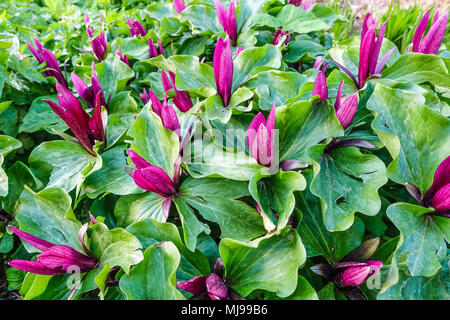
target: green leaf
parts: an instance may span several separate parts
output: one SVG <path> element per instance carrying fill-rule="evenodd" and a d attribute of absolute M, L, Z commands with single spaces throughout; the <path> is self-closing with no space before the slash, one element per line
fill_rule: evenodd
<path fill-rule="evenodd" d="M 414 184 L 423 192 L 431 186 L 435 172 L 439 164 L 449 155 L 450 145 L 450 120 L 425 106 L 423 97 L 408 91 L 398 90 L 377 83 L 372 96 L 367 103 L 368 109 L 375 112 L 375 118 L 372 123 L 372 127 L 388 150 L 393 159 L 387 169 L 388 177 L 395 182 L 402 184 L 409 182 Z"/>
<path fill-rule="evenodd" d="M 161 222 L 165 222 L 166 219 L 162 211 L 162 205 L 165 200 L 165 198 L 158 194 L 151 192 L 147 192 L 140 194 L 133 194 L 120 197 L 114 209 L 114 214 L 117 219 L 117 226 L 126 227 L 135 222 L 143 220 L 147 218 L 153 218 Z"/>
<path fill-rule="evenodd" d="M 18 208 L 16 218 L 22 231 L 29 233 L 36 237 L 40 238 L 55 244 L 67 245 L 81 252 L 82 248 L 77 237 L 78 231 L 81 225 L 78 221 L 76 222 L 66 217 L 71 208 L 71 198 L 63 188 L 48 188 L 42 191 L 35 193 L 26 186 L 20 198 L 20 207 Z M 25 247 L 31 252 L 35 252 L 38 250 L 25 243 Z"/>
<path fill-rule="evenodd" d="M 94 198 L 103 193 L 111 193 L 119 195 L 126 195 L 140 192 L 140 188 L 138 188 L 131 177 L 126 172 L 124 168 L 127 164 L 125 153 L 126 151 L 126 146 L 122 145 L 113 148 L 101 154 L 103 166 L 99 170 L 91 174 L 85 181 L 83 185 L 84 191 L 90 198 Z"/>
<path fill-rule="evenodd" d="M 182 55 L 184 56 L 172 56 L 167 60 L 174 65 L 176 69 L 176 86 L 178 90 L 200 89 L 204 87 L 210 87 L 215 88 L 215 81 L 213 68 L 209 65 L 204 63 L 200 63 L 198 57 L 194 56 Z"/>
<path fill-rule="evenodd" d="M 108 101 L 108 99 L 124 89 L 128 81 L 134 76 L 134 72 L 123 62 L 120 59 L 117 55 L 109 56 L 109 57 L 101 62 L 95 65 L 95 67 L 98 77 L 99 82 L 101 83 L 103 92 L 104 92 L 106 101 Z"/>
<path fill-rule="evenodd" d="M 16 139 L 6 135 L 0 135 L 0 197 L 4 197 L 8 195 L 9 187 L 8 176 L 5 172 L 2 167 L 3 162 L 6 155 L 14 150 L 18 149 L 23 145 L 20 141 Z"/>
<path fill-rule="evenodd" d="M 448 68 L 442 58 L 436 55 L 415 53 L 410 53 L 400 57 L 393 65 L 386 69 L 383 73 L 384 78 L 394 80 L 398 82 L 421 84 L 425 82 L 429 82 L 435 85 L 450 88 L 450 78 L 448 72 Z"/>
<path fill-rule="evenodd" d="M 115 266 L 119 266 L 123 269 L 125 273 L 129 272 L 131 266 L 140 262 L 143 258 L 142 251 L 140 250 L 142 247 L 138 239 L 122 228 L 117 228 L 110 230 L 102 223 L 97 223 L 90 228 L 94 231 L 93 232 L 89 240 L 89 249 L 93 256 L 100 260 L 100 264 L 97 270 L 102 270 L 105 268 L 111 268 Z"/>
<path fill-rule="evenodd" d="M 94 167 L 98 160 L 89 153 L 79 144 L 63 140 L 61 141 L 51 141 L 45 142 L 36 147 L 30 155 L 28 162 L 33 173 L 37 178 L 47 184 L 47 187 L 61 187 L 69 192 L 82 183 L 83 180 Z"/>
<path fill-rule="evenodd" d="M 270 110 L 274 102 L 277 107 L 285 104 L 286 100 L 295 97 L 299 94 L 301 86 L 307 81 L 307 77 L 297 72 L 284 72 L 273 70 L 262 72 L 251 78 L 246 84 L 247 87 L 255 89 L 259 99 L 258 103 L 261 110 Z"/>
<path fill-rule="evenodd" d="M 306 256 L 306 252 L 297 233 L 286 226 L 279 234 L 273 234 L 260 238 L 249 243 L 245 243 L 230 239 L 223 239 L 220 244 L 219 250 L 225 266 L 225 279 L 241 296 L 246 297 L 254 290 L 261 289 L 274 292 L 280 297 L 286 297 L 292 294 L 297 288 L 298 274 L 297 276 L 298 268 L 305 262 Z"/>
<path fill-rule="evenodd" d="M 259 204 L 265 227 L 267 231 L 272 231 L 276 228 L 279 230 L 283 229 L 287 224 L 290 216 L 294 209 L 295 203 L 294 191 L 303 191 L 306 187 L 306 179 L 298 172 L 291 171 L 285 172 L 280 169 L 276 174 L 272 175 L 259 172 L 253 176 L 249 184 L 249 189 L 252 196 Z M 276 213 L 278 218 L 273 214 Z"/>
<path fill-rule="evenodd" d="M 174 224 L 170 223 L 160 222 L 152 218 L 147 218 L 129 226 L 126 230 L 136 236 L 139 240 L 144 248 L 151 246 L 157 242 L 168 241 L 172 242 L 177 248 L 181 255 L 181 260 L 179 270 L 184 279 L 188 280 L 196 276 L 205 275 L 209 275 L 210 271 L 210 265 L 208 260 L 204 254 L 196 248 L 195 252 L 190 251 L 182 241 L 177 228 Z"/>
<path fill-rule="evenodd" d="M 234 67 L 232 92 L 248 80 L 251 76 L 256 74 L 264 69 L 273 68 L 278 69 L 281 64 L 281 53 L 278 47 L 271 45 L 265 45 L 261 47 L 251 48 L 243 50 L 234 60 Z"/>
<path fill-rule="evenodd" d="M 19 132 L 25 132 L 32 133 L 43 129 L 52 134 L 54 130 L 62 132 L 66 131 L 68 127 L 65 123 L 50 107 L 43 99 L 47 99 L 52 101 L 58 104 L 58 100 L 56 94 L 51 96 L 42 96 L 35 99 L 31 104 L 30 108 L 27 113 L 23 119 L 23 122 L 19 129 Z"/>
<path fill-rule="evenodd" d="M 195 178 L 208 177 L 222 177 L 234 180 L 245 181 L 250 180 L 253 175 L 261 169 L 261 166 L 251 157 L 247 156 L 244 152 L 236 150 L 228 150 L 224 151 L 222 148 L 211 142 L 205 141 L 195 140 L 191 146 L 193 155 L 184 153 L 183 160 L 186 160 L 188 173 Z M 245 150 L 245 137 L 241 137 L 243 147 Z"/>
<path fill-rule="evenodd" d="M 194 32 L 204 32 L 209 31 L 213 33 L 217 33 L 221 31 L 221 28 L 219 28 L 217 20 L 217 14 L 214 6 L 197 4 L 195 5 L 191 5 L 189 6 L 181 12 L 181 16 L 192 24 L 193 28 L 198 29 Z"/>
<path fill-rule="evenodd" d="M 174 244 L 170 242 L 161 242 L 146 249 L 144 256 L 144 260 L 134 267 L 129 274 L 122 277 L 120 281 L 120 288 L 125 294 L 128 300 L 184 300 L 184 296 L 176 289 L 176 271 L 180 261 L 180 255 Z"/>
<path fill-rule="evenodd" d="M 447 253 L 447 248 L 446 241 L 450 243 L 450 222 L 449 218 L 427 215 L 434 210 L 411 204 L 403 203 L 394 203 L 387 210 L 387 215 L 395 225 L 401 231 L 401 237 L 396 250 L 395 255 L 399 261 L 405 262 L 408 267 L 411 276 L 421 276 L 430 277 L 436 274 L 441 267 L 441 263 L 443 263 Z"/>
<path fill-rule="evenodd" d="M 297 7 L 293 5 L 285 5 L 281 10 L 276 17 L 270 16 L 267 14 L 258 14 L 254 19 L 255 23 L 259 25 L 263 25 L 275 28 L 283 27 L 284 30 L 289 31 L 293 31 L 299 33 L 307 33 L 315 31 L 319 31 L 328 29 L 329 27 L 327 23 L 319 19 L 310 11 L 304 10 L 303 8 Z"/>
<path fill-rule="evenodd" d="M 324 153 L 314 165 L 315 177 L 311 184 L 311 192 L 321 199 L 323 219 L 325 225 L 329 231 L 342 231 L 347 229 L 352 225 L 354 218 L 354 213 L 359 212 L 371 216 L 377 215 L 381 207 L 381 201 L 377 190 L 382 186 L 387 183 L 386 169 L 383 162 L 374 155 L 362 154 L 357 147 L 347 147 L 337 149 Z"/>
<path fill-rule="evenodd" d="M 277 109 L 275 118 L 276 124 L 276 128 L 279 128 L 279 146 L 280 162 L 289 159 L 308 160 L 306 153 L 309 148 L 314 145 L 327 138 L 336 137 L 343 135 L 343 129 L 336 115 L 334 107 L 327 103 L 319 103 L 307 101 L 299 101 Z"/>
<path fill-rule="evenodd" d="M 265 300 L 317 300 L 319 299 L 317 294 L 315 290 L 314 289 L 304 277 L 300 276 L 298 276 L 297 287 L 293 293 L 289 296 L 284 298 L 280 298 L 278 297 L 274 294 L 273 293 L 265 294 Z"/>
<path fill-rule="evenodd" d="M 153 165 L 161 168 L 172 178 L 174 174 L 174 164 L 179 152 L 179 138 L 174 132 L 163 127 L 161 120 L 157 114 L 150 110 L 150 106 L 148 104 L 139 114 L 133 124 L 128 131 L 128 135 L 134 139 L 131 144 L 131 148 Z"/>
<path fill-rule="evenodd" d="M 205 219 L 219 224 L 221 228 L 221 238 L 230 238 L 242 241 L 248 241 L 264 234 L 264 230 L 261 218 L 255 209 L 242 202 L 234 199 L 248 195 L 247 184 L 240 182 L 223 179 L 188 179 L 180 186 L 180 192 L 184 201 L 199 212 Z"/>

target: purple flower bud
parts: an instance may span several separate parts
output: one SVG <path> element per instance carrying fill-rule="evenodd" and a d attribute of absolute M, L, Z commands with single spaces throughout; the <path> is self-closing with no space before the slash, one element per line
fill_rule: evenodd
<path fill-rule="evenodd" d="M 256 159 L 259 164 L 267 167 L 271 167 L 273 160 L 273 144 L 275 125 L 275 111 L 276 107 L 274 102 L 271 110 L 266 122 L 265 116 L 261 113 L 258 113 L 254 118 L 250 124 L 247 131 L 247 141 L 249 148 L 251 156 Z"/>
<path fill-rule="evenodd" d="M 78 75 L 73 72 L 71 74 L 72 81 L 76 91 L 81 98 L 91 107 L 94 107 L 94 96 L 91 89 L 88 86 Z"/>
<path fill-rule="evenodd" d="M 11 267 L 36 274 L 47 275 L 51 275 L 66 274 L 69 268 L 75 266 L 79 268 L 82 273 L 90 271 L 98 266 L 98 260 L 93 257 L 84 255 L 70 247 L 65 245 L 56 245 L 39 238 L 35 237 L 12 226 L 8 226 L 12 231 L 23 240 L 43 252 L 37 256 L 37 261 L 21 260 L 13 260 L 8 263 Z"/>
<path fill-rule="evenodd" d="M 206 291 L 206 280 L 209 276 L 197 276 L 188 281 L 178 281 L 177 283 L 177 287 L 181 289 L 189 292 L 195 295 L 198 295 Z"/>
<path fill-rule="evenodd" d="M 206 279 L 206 286 L 208 294 L 209 297 L 213 300 L 229 300 L 228 295 L 228 289 L 222 280 L 217 274 L 213 273 L 211 273 Z"/>
<path fill-rule="evenodd" d="M 348 128 L 353 121 L 355 115 L 357 110 L 358 104 L 358 93 L 354 94 L 348 98 L 341 104 L 341 97 L 344 81 L 342 81 L 339 88 L 337 97 L 335 105 L 336 114 L 344 130 Z"/>
<path fill-rule="evenodd" d="M 426 54 L 437 54 L 444 38 L 448 21 L 449 12 L 445 12 L 440 18 L 438 13 L 436 14 L 434 20 L 430 29 L 423 39 L 422 38 L 427 26 L 429 20 L 430 14 L 430 10 L 428 10 L 423 17 L 420 22 L 417 28 L 413 38 L 413 52 L 416 52 Z"/>
<path fill-rule="evenodd" d="M 117 51 L 116 50 L 116 54 L 119 56 L 120 60 L 129 66 L 130 66 L 127 56 L 124 54 L 122 55 L 121 49 L 119 44 Z"/>
<path fill-rule="evenodd" d="M 434 207 L 438 211 L 444 211 L 448 210 L 448 186 L 450 183 L 450 156 L 448 156 L 438 167 L 435 173 L 433 183 L 426 193 L 422 203 L 427 207 L 430 206 Z"/>
<path fill-rule="evenodd" d="M 319 95 L 320 97 L 318 100 L 319 102 L 328 99 L 328 89 L 326 76 L 325 76 L 324 72 L 320 71 L 316 77 L 313 89 L 312 96 L 314 96 Z"/>
<path fill-rule="evenodd" d="M 77 98 L 66 88 L 58 83 L 56 85 L 56 89 L 59 93 L 58 98 L 59 105 L 47 99 L 43 99 L 43 101 L 47 102 L 54 112 L 64 121 L 81 144 L 85 147 L 87 151 L 94 155 L 92 147 L 94 146 L 96 140 L 99 141 L 104 142 L 104 130 L 101 115 L 100 93 L 96 94 L 96 98 L 94 114 L 90 117 L 86 112 Z"/>
<path fill-rule="evenodd" d="M 167 100 L 165 95 L 164 100 L 164 102 L 161 109 L 160 117 L 165 128 L 175 132 L 180 138 L 180 126 L 177 115 L 174 109 L 171 105 L 168 105 L 166 100 Z"/>
<path fill-rule="evenodd" d="M 40 64 L 46 62 L 46 70 L 42 73 L 46 76 L 50 77 L 54 77 L 63 86 L 67 87 L 67 82 L 60 68 L 57 60 L 53 53 L 46 49 L 41 44 L 38 39 L 34 39 L 37 49 L 37 51 L 30 43 L 26 42 L 27 45 L 32 54 L 33 54 Z"/>
<path fill-rule="evenodd" d="M 177 187 L 172 180 L 166 173 L 163 169 L 152 165 L 145 160 L 141 157 L 134 151 L 130 149 L 129 151 L 129 155 L 136 167 L 136 170 L 133 171 L 132 175 L 135 182 L 139 187 L 145 190 L 152 192 L 157 193 L 166 198 L 169 198 L 176 194 Z"/>
<path fill-rule="evenodd" d="M 139 21 L 132 21 L 128 19 L 126 21 L 130 28 L 130 32 L 133 37 L 135 37 L 139 35 L 144 36 L 146 35 L 146 31 L 145 29 Z"/>
<path fill-rule="evenodd" d="M 174 0 L 173 3 L 174 7 L 178 14 L 180 14 L 186 7 L 184 1 L 185 0 Z"/>
<path fill-rule="evenodd" d="M 152 39 L 150 37 L 148 41 L 150 58 L 154 58 L 160 55 L 160 54 L 164 56 L 164 49 L 161 43 L 162 42 L 158 42 L 159 52 L 159 54 L 157 48 L 154 43 Z"/>
<path fill-rule="evenodd" d="M 383 264 L 381 261 L 371 260 L 364 263 L 342 263 L 335 267 L 336 270 L 343 269 L 343 271 L 338 272 L 334 279 L 334 280 L 338 287 L 348 287 L 359 286 L 371 276 L 379 272 Z"/>
<path fill-rule="evenodd" d="M 312 5 L 312 0 L 306 0 L 304 3 L 303 0 L 289 0 L 288 4 L 292 4 L 298 7 L 300 7 L 304 9 L 305 10 L 307 10 L 311 9 Z"/>
<path fill-rule="evenodd" d="M 171 98 L 176 107 L 182 112 L 186 112 L 191 109 L 193 105 L 188 92 L 186 91 L 178 91 L 175 85 L 175 75 L 176 74 L 171 71 L 169 71 L 169 75 L 171 79 L 172 83 L 169 80 L 165 71 L 162 71 L 161 73 L 162 83 L 165 91 L 167 94 L 169 90 L 173 88 L 176 94 L 176 96 Z"/>
<path fill-rule="evenodd" d="M 314 68 L 325 73 L 329 65 L 329 63 L 322 57 L 318 57 L 315 62 L 313 66 L 313 68 Z"/>
<path fill-rule="evenodd" d="M 221 38 L 218 39 L 214 53 L 213 62 L 214 73 L 216 84 L 218 94 L 222 100 L 224 107 L 228 107 L 229 101 L 231 97 L 232 84 L 233 78 L 233 64 L 231 48 L 229 37 L 227 36 L 225 40 Z"/>
<path fill-rule="evenodd" d="M 92 40 L 91 43 L 94 53 L 95 57 L 100 61 L 104 60 L 107 49 L 107 45 L 105 33 L 101 32 L 100 35 Z"/>
<path fill-rule="evenodd" d="M 234 0 L 231 1 L 227 11 L 224 6 L 220 0 L 213 0 L 216 8 L 218 19 L 224 30 L 228 35 L 232 41 L 233 46 L 236 46 L 237 38 L 237 24 L 236 15 L 235 4 Z"/>

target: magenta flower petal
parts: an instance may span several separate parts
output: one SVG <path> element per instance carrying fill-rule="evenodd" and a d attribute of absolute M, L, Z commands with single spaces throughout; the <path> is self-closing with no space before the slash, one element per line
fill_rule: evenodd
<path fill-rule="evenodd" d="M 143 169 L 149 166 L 151 166 L 151 164 L 149 163 L 136 152 L 134 150 L 130 149 L 128 151 L 128 155 L 138 170 L 139 169 Z"/>
<path fill-rule="evenodd" d="M 150 38 L 149 37 L 148 42 L 150 58 L 154 58 L 158 56 L 158 54 L 157 49 L 152 39 Z"/>
<path fill-rule="evenodd" d="M 150 100 L 150 98 L 146 90 L 144 89 L 143 88 L 143 92 L 139 95 L 144 104 L 147 104 Z"/>
<path fill-rule="evenodd" d="M 432 186 L 428 189 L 424 198 L 424 201 L 425 205 L 429 205 L 429 204 L 431 200 L 434 196 L 437 191 L 442 188 L 446 185 L 450 183 L 450 156 L 448 156 L 438 167 L 435 173 Z"/>
<path fill-rule="evenodd" d="M 76 91 L 81 98 L 91 107 L 94 107 L 93 103 L 94 99 L 94 97 L 91 90 L 85 82 L 77 75 L 73 72 L 71 74 L 72 81 Z"/>
<path fill-rule="evenodd" d="M 227 36 L 225 40 L 219 38 L 214 52 L 213 63 L 214 73 L 216 84 L 218 94 L 222 100 L 224 106 L 228 108 L 229 101 L 231 97 L 232 84 L 233 78 L 233 64 L 231 48 L 229 37 Z"/>
<path fill-rule="evenodd" d="M 430 205 L 438 211 L 445 211 L 450 209 L 450 183 L 443 187 L 438 190 L 433 197 Z"/>
<path fill-rule="evenodd" d="M 367 265 L 364 266 L 350 267 L 341 272 L 335 277 L 335 281 L 338 286 L 341 287 L 354 286 L 358 286 L 362 284 L 369 276 L 371 271 L 371 267 Z"/>
<path fill-rule="evenodd" d="M 197 295 L 201 293 L 206 291 L 206 282 L 207 276 L 197 276 L 188 281 L 178 281 L 177 283 L 177 287 L 184 290 L 189 292 L 195 295 Z"/>
<path fill-rule="evenodd" d="M 444 38 L 448 21 L 449 12 L 447 11 L 440 17 L 433 24 L 429 31 L 420 44 L 419 49 L 420 52 L 426 54 L 437 54 L 439 50 L 441 44 Z"/>
<path fill-rule="evenodd" d="M 375 28 L 370 27 L 363 38 L 361 39 L 360 54 L 360 58 L 358 68 L 358 81 L 361 89 L 364 85 L 365 81 L 369 74 L 369 69 L 371 54 L 373 50 L 375 43 Z"/>
<path fill-rule="evenodd" d="M 425 31 L 426 30 L 430 15 L 430 10 L 427 10 L 427 11 L 422 18 L 415 32 L 413 39 L 413 52 L 419 52 L 419 46 Z"/>
<path fill-rule="evenodd" d="M 228 289 L 222 280 L 217 274 L 213 273 L 211 273 L 206 279 L 205 284 L 206 282 L 206 287 L 209 297 L 213 300 L 219 300 L 226 299 L 228 296 Z"/>
<path fill-rule="evenodd" d="M 28 243 L 34 247 L 42 251 L 44 251 L 55 245 L 55 244 L 51 243 L 47 241 L 36 237 L 23 231 L 22 231 L 15 227 L 9 224 L 9 228 L 13 231 L 13 233 L 19 237 L 24 241 Z"/>
<path fill-rule="evenodd" d="M 180 135 L 180 126 L 177 115 L 175 111 L 172 106 L 167 104 L 165 100 L 161 111 L 161 112 L 160 116 L 164 127 Z"/>
<path fill-rule="evenodd" d="M 69 267 L 76 266 L 80 268 L 80 272 L 86 272 L 94 268 L 98 261 L 94 258 L 82 254 L 70 247 L 65 245 L 55 245 L 50 248 L 42 253 L 37 257 L 39 262 L 43 265 L 49 269 L 60 270 L 65 273 Z"/>
<path fill-rule="evenodd" d="M 174 7 L 178 14 L 180 14 L 186 7 L 184 1 L 185 0 L 174 0 L 173 3 Z"/>
<path fill-rule="evenodd" d="M 162 207 L 162 211 L 165 218 L 167 219 L 169 215 L 172 201 L 172 198 L 166 198 L 163 202 Z"/>
<path fill-rule="evenodd" d="M 377 65 L 378 59 L 383 41 L 384 36 L 386 27 L 386 22 L 384 22 L 381 26 L 379 31 L 378 34 L 377 39 L 372 50 L 369 63 L 369 74 L 374 74 Z"/>
<path fill-rule="evenodd" d="M 236 15 L 235 2 L 236 1 L 232 0 L 231 1 L 229 5 L 227 13 L 228 17 L 228 33 L 233 43 L 233 46 L 236 46 L 237 40 L 237 22 Z"/>
<path fill-rule="evenodd" d="M 9 262 L 8 261 L 8 265 L 14 268 L 28 272 L 36 274 L 45 275 L 54 275 L 63 274 L 66 273 L 61 271 L 63 270 L 53 270 L 48 268 L 40 262 L 39 261 L 23 260 L 13 260 Z"/>
<path fill-rule="evenodd" d="M 374 73 L 375 74 L 377 75 L 381 73 L 382 70 L 388 61 L 392 54 L 395 50 L 396 49 L 395 47 L 391 49 L 379 60 L 377 65 L 376 66 Z"/>
<path fill-rule="evenodd" d="M 326 77 L 324 73 L 320 71 L 316 77 L 313 89 L 312 96 L 314 96 L 319 95 L 320 97 L 318 101 L 322 101 L 328 99 L 328 90 L 327 81 Z"/>
<path fill-rule="evenodd" d="M 378 260 L 369 260 L 365 263 L 371 267 L 371 271 L 369 276 L 371 276 L 378 273 L 383 265 L 383 262 Z"/>
<path fill-rule="evenodd" d="M 89 127 L 91 132 L 94 139 L 98 141 L 103 142 L 105 141 L 105 134 L 103 126 L 100 98 L 101 92 L 98 92 L 96 98 L 95 106 L 93 115 L 92 116 L 89 120 Z"/>
<path fill-rule="evenodd" d="M 358 94 L 356 93 L 351 96 L 345 100 L 336 112 L 337 117 L 339 120 L 344 130 L 348 128 L 353 121 L 355 115 L 357 110 L 358 104 Z"/>
<path fill-rule="evenodd" d="M 334 106 L 336 111 L 341 107 L 341 99 L 343 87 L 345 82 L 344 81 L 344 80 L 340 83 L 336 99 L 335 104 Z"/>
<path fill-rule="evenodd" d="M 257 136 L 257 132 L 261 124 L 265 125 L 266 121 L 265 117 L 262 113 L 258 113 L 254 118 L 250 124 L 247 130 L 247 143 L 249 147 L 250 154 L 253 158 L 257 159 L 257 152 L 258 148 L 256 136 Z"/>
<path fill-rule="evenodd" d="M 156 188 L 158 193 L 167 197 L 176 194 L 176 189 L 171 179 L 164 170 L 158 167 L 154 166 L 150 166 L 143 169 L 139 170 L 144 178 L 149 182 Z"/>

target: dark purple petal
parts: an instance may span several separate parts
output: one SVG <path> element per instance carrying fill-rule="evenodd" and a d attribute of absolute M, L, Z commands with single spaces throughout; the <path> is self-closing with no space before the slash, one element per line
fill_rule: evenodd
<path fill-rule="evenodd" d="M 218 39 L 214 54 L 213 63 L 215 80 L 218 94 L 221 98 L 224 106 L 228 108 L 228 104 L 231 97 L 231 93 L 233 77 L 233 64 L 231 48 L 229 37 L 227 36 L 225 40 L 221 38 Z"/>
<path fill-rule="evenodd" d="M 424 203 L 427 207 L 428 206 L 431 200 L 437 191 L 446 185 L 450 183 L 450 156 L 448 156 L 438 167 L 435 173 L 433 183 L 432 185 L 427 192 L 424 198 Z"/>
<path fill-rule="evenodd" d="M 66 272 L 69 267 L 75 266 L 79 267 L 81 272 L 86 272 L 90 270 L 96 266 L 98 261 L 94 258 L 82 254 L 72 248 L 68 246 L 62 245 L 55 245 L 50 248 L 42 253 L 37 257 L 39 262 L 40 262 L 46 267 L 50 269 L 57 270 L 61 270 Z"/>
<path fill-rule="evenodd" d="M 311 267 L 311 271 L 316 274 L 321 276 L 329 280 L 331 280 L 333 271 L 331 266 L 327 263 L 320 263 Z"/>
<path fill-rule="evenodd" d="M 73 72 L 72 72 L 71 76 L 73 84 L 77 93 L 90 107 L 94 107 L 93 103 L 94 101 L 94 97 L 91 90 L 85 82 L 77 75 Z"/>
<path fill-rule="evenodd" d="M 152 185 L 156 188 L 156 192 L 164 196 L 170 196 L 176 194 L 176 189 L 171 179 L 162 168 L 157 167 L 152 165 L 143 169 L 139 170 L 143 177 Z"/>
<path fill-rule="evenodd" d="M 411 183 L 407 182 L 405 185 L 405 187 L 409 194 L 420 204 L 422 204 L 422 198 L 421 193 L 418 187 Z"/>
<path fill-rule="evenodd" d="M 229 5 L 227 14 L 228 16 L 228 33 L 233 44 L 233 46 L 236 46 L 237 40 L 237 22 L 236 15 L 235 4 L 234 0 L 231 0 L 230 4 Z"/>
<path fill-rule="evenodd" d="M 95 103 L 94 112 L 92 116 L 89 120 L 89 125 L 90 131 L 94 139 L 98 141 L 103 142 L 105 141 L 105 132 L 103 125 L 100 98 L 101 92 L 98 92 L 96 98 Z"/>
<path fill-rule="evenodd" d="M 339 273 L 335 276 L 335 283 L 340 287 L 354 286 L 358 286 L 362 284 L 369 276 L 371 272 L 371 267 L 367 265 L 363 266 L 349 267 L 343 271 Z"/>
<path fill-rule="evenodd" d="M 211 273 L 206 279 L 206 286 L 208 294 L 212 300 L 219 300 L 226 299 L 228 296 L 228 289 L 222 280 L 217 274 L 213 273 Z"/>
<path fill-rule="evenodd" d="M 370 27 L 363 38 L 361 39 L 360 52 L 360 56 L 358 68 L 358 80 L 360 90 L 364 85 L 365 81 L 369 74 L 369 70 L 370 60 L 371 54 L 375 45 L 375 27 Z"/>
<path fill-rule="evenodd" d="M 288 159 L 290 160 L 285 160 L 280 163 L 280 168 L 284 171 L 288 171 L 300 169 L 304 169 L 308 167 L 308 164 L 305 162 L 300 160 L 292 159 Z"/>
<path fill-rule="evenodd" d="M 152 110 L 161 117 L 161 113 L 163 105 L 161 103 L 157 96 L 153 91 L 153 90 L 149 88 L 149 96 L 152 103 L 151 106 L 152 106 Z"/>
<path fill-rule="evenodd" d="M 175 111 L 172 106 L 167 104 L 165 100 L 161 112 L 160 116 L 164 127 L 176 133 L 180 136 L 180 126 L 177 115 Z"/>
<path fill-rule="evenodd" d="M 178 281 L 177 283 L 177 287 L 181 289 L 189 292 L 195 295 L 197 295 L 205 291 L 206 291 L 206 282 L 207 276 L 198 276 L 188 281 Z"/>
<path fill-rule="evenodd" d="M 150 38 L 149 37 L 148 42 L 150 58 L 154 58 L 158 56 L 158 54 L 157 49 L 152 39 Z"/>
<path fill-rule="evenodd" d="M 150 100 L 150 98 L 146 90 L 144 89 L 143 88 L 143 93 L 140 93 L 140 97 L 144 104 L 147 104 Z"/>

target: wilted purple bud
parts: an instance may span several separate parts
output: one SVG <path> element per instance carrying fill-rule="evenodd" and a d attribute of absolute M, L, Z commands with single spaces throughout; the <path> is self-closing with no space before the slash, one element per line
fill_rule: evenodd
<path fill-rule="evenodd" d="M 165 72 L 166 71 L 162 71 L 161 73 L 162 83 L 165 91 L 167 94 L 169 90 L 173 88 L 176 94 L 176 96 L 171 98 L 176 107 L 182 112 L 186 112 L 191 109 L 193 105 L 188 92 L 186 91 L 178 91 L 175 85 L 175 75 L 176 74 L 171 71 L 169 71 L 169 75 L 171 79 L 172 83 L 170 81 Z"/>
<path fill-rule="evenodd" d="M 343 271 L 339 271 L 334 278 L 335 282 L 338 287 L 355 287 L 361 285 L 365 281 L 371 276 L 379 272 L 383 264 L 381 261 L 375 260 L 371 260 L 364 263 L 359 263 L 355 262 L 351 263 L 344 262 L 336 266 L 335 269 L 338 270 L 343 269 Z"/>
<path fill-rule="evenodd" d="M 233 62 L 230 41 L 228 35 L 224 41 L 221 37 L 218 39 L 214 53 L 213 62 L 214 73 L 216 84 L 218 94 L 222 100 L 224 106 L 228 108 L 228 104 L 231 97 L 232 84 L 233 78 Z"/>
<path fill-rule="evenodd" d="M 135 37 L 139 35 L 144 36 L 146 35 L 146 31 L 145 29 L 139 21 L 132 21 L 128 19 L 126 21 L 130 28 L 130 32 L 133 37 Z"/>
<path fill-rule="evenodd" d="M 313 66 L 313 68 L 314 68 L 325 73 L 329 65 L 329 63 L 322 57 L 318 57 L 315 62 Z"/>
<path fill-rule="evenodd" d="M 423 17 L 420 22 L 417 28 L 413 38 L 413 52 L 416 52 L 426 54 L 437 54 L 445 35 L 449 15 L 448 11 L 444 13 L 445 14 L 439 17 L 439 12 L 436 13 L 434 20 L 431 27 L 426 36 L 422 39 L 424 33 L 427 27 L 430 15 L 430 10 L 428 10 Z"/>
<path fill-rule="evenodd" d="M 177 281 L 177 287 L 184 290 L 196 295 L 206 294 L 205 295 L 206 300 L 208 297 L 212 300 L 229 300 L 229 291 L 227 287 L 220 276 L 215 273 L 212 273 L 208 276 L 201 276 L 195 277 L 188 281 Z"/>
<path fill-rule="evenodd" d="M 448 156 L 438 167 L 435 173 L 433 183 L 426 193 L 423 202 L 424 206 L 428 207 L 429 206 L 433 207 L 436 211 L 440 213 L 444 213 L 450 209 L 450 156 Z M 445 213 L 443 216 L 447 216 Z"/>
<path fill-rule="evenodd" d="M 342 104 L 341 101 L 341 97 L 344 81 L 342 81 L 339 88 L 337 97 L 335 105 L 336 114 L 344 130 L 348 128 L 353 121 L 355 115 L 357 110 L 358 104 L 358 93 L 356 93 L 347 98 Z"/>
<path fill-rule="evenodd" d="M 174 7 L 178 14 L 180 14 L 186 7 L 184 1 L 185 0 L 173 0 L 173 3 Z"/>
<path fill-rule="evenodd" d="M 55 77 L 58 82 L 63 86 L 67 87 L 67 83 L 65 78 L 59 66 L 56 58 L 52 52 L 42 46 L 38 39 L 34 39 L 36 46 L 37 50 L 29 43 L 26 41 L 28 47 L 31 52 L 40 64 L 46 62 L 46 70 L 42 73 L 46 76 Z"/>
<path fill-rule="evenodd" d="M 129 66 L 130 65 L 127 57 L 124 53 L 123 55 L 121 51 L 120 45 L 119 45 L 117 50 L 116 53 L 120 58 L 120 60 Z"/>
<path fill-rule="evenodd" d="M 8 263 L 8 266 L 28 272 L 44 275 L 52 275 L 67 274 L 69 267 L 77 266 L 82 273 L 87 272 L 97 267 L 99 262 L 95 258 L 81 253 L 66 245 L 56 245 L 42 239 L 35 237 L 12 226 L 8 226 L 13 232 L 24 241 L 43 252 L 37 256 L 37 261 L 25 260 L 13 260 Z"/>
<path fill-rule="evenodd" d="M 275 111 L 276 107 L 274 102 L 269 115 L 267 121 L 262 113 L 258 113 L 254 118 L 250 124 L 247 131 L 247 141 L 249 148 L 251 156 L 256 159 L 259 164 L 267 167 L 271 167 L 273 160 L 274 156 L 273 151 L 275 123 Z"/>
<path fill-rule="evenodd" d="M 313 89 L 312 96 L 314 96 L 319 95 L 320 97 L 318 100 L 319 102 L 328 99 L 328 91 L 327 80 L 324 72 L 320 71 L 316 77 Z"/>
<path fill-rule="evenodd" d="M 64 121 L 81 144 L 85 147 L 87 151 L 94 155 L 93 148 L 95 141 L 105 142 L 105 138 L 102 118 L 101 113 L 100 92 L 96 96 L 96 101 L 93 115 L 90 117 L 83 108 L 79 100 L 66 88 L 58 83 L 56 85 L 56 89 L 59 93 L 58 98 L 59 105 L 47 99 L 43 99 L 43 101 L 47 102 L 54 112 Z"/>
<path fill-rule="evenodd" d="M 224 6 L 220 0 L 213 0 L 216 8 L 218 19 L 224 30 L 228 35 L 232 41 L 233 46 L 236 46 L 237 38 L 237 24 L 236 15 L 235 4 L 234 0 L 231 1 L 227 11 Z"/>

